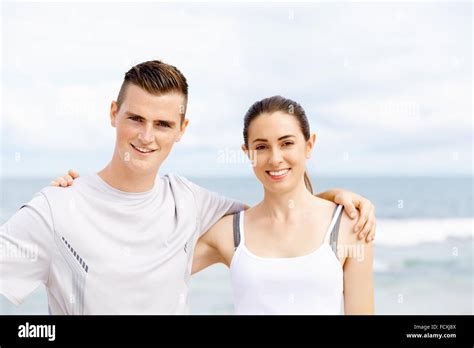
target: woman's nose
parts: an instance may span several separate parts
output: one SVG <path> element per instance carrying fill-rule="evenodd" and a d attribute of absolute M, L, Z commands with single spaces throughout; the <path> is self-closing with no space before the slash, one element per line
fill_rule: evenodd
<path fill-rule="evenodd" d="M 279 149 L 275 149 L 271 151 L 270 163 L 273 165 L 277 165 L 283 161 L 283 157 L 281 152 Z"/>

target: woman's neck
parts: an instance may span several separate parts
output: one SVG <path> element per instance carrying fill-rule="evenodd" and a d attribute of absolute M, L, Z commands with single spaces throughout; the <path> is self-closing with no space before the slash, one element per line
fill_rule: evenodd
<path fill-rule="evenodd" d="M 279 222 L 290 222 L 294 220 L 294 218 L 300 218 L 301 214 L 314 197 L 307 189 L 303 181 L 292 190 L 287 192 L 279 192 L 277 193 L 265 190 L 263 201 L 259 205 L 260 209 L 262 209 L 262 213 L 268 217 Z"/>

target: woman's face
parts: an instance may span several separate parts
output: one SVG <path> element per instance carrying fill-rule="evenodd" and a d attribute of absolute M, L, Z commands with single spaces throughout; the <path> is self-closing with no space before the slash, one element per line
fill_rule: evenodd
<path fill-rule="evenodd" d="M 249 126 L 248 131 L 248 150 L 243 144 L 243 151 L 250 151 L 249 155 L 253 163 L 253 169 L 257 177 L 268 191 L 281 193 L 290 191 L 300 184 L 304 181 L 305 164 L 315 141 L 315 134 L 312 135 L 308 141 L 305 140 L 298 121 L 295 116 L 279 111 L 270 114 L 264 113 L 256 117 Z"/>

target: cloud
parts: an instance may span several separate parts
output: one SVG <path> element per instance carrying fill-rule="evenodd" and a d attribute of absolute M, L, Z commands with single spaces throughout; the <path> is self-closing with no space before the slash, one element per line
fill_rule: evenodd
<path fill-rule="evenodd" d="M 175 65 L 187 76 L 190 87 L 188 115 L 192 123 L 175 153 L 180 156 L 195 156 L 196 161 L 211 161 L 209 165 L 196 167 L 192 162 L 170 157 L 170 167 L 181 172 L 211 173 L 215 170 L 248 173 L 248 169 L 226 168 L 216 163 L 217 152 L 227 148 L 239 149 L 242 139 L 243 114 L 254 101 L 271 95 L 280 94 L 296 100 L 306 109 L 313 129 L 318 132 L 319 159 L 343 158 L 345 152 L 360 153 L 364 161 L 332 163 L 317 168 L 330 168 L 336 172 L 393 172 L 422 172 L 443 171 L 445 166 L 441 159 L 456 151 L 463 158 L 471 152 L 471 110 L 472 78 L 471 5 L 460 3 L 401 4 L 351 3 L 282 4 L 187 4 L 149 3 L 131 4 L 114 2 L 97 4 L 37 3 L 6 3 L 3 8 L 3 95 L 2 118 L 3 153 L 10 158 L 14 152 L 51 154 L 62 159 L 73 157 L 85 162 L 107 161 L 114 143 L 114 131 L 108 122 L 108 108 L 118 91 L 123 74 L 131 65 L 145 60 L 158 58 Z M 471 172 L 471 167 L 460 161 L 453 164 L 457 171 Z M 414 153 L 433 160 L 412 162 L 406 157 Z M 10 165 L 3 171 L 14 175 L 20 169 Z"/>

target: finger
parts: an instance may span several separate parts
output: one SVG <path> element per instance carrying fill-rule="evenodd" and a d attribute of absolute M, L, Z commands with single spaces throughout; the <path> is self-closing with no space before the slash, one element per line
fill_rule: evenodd
<path fill-rule="evenodd" d="M 58 177 L 54 180 L 52 181 L 55 182 L 59 185 L 57 186 L 61 186 L 61 181 L 62 183 L 63 179 L 62 177 Z"/>
<path fill-rule="evenodd" d="M 359 239 L 363 240 L 367 238 L 369 233 L 373 226 L 373 221 L 369 220 L 367 222 L 359 234 Z"/>
<path fill-rule="evenodd" d="M 375 210 L 373 207 L 372 209 L 368 215 L 366 224 L 364 226 L 359 234 L 359 239 L 364 239 L 364 238 L 368 240 L 370 231 L 373 229 L 376 221 L 375 216 Z"/>
<path fill-rule="evenodd" d="M 54 180 L 52 181 L 51 181 L 50 185 L 53 186 L 59 186 L 58 182 Z"/>
<path fill-rule="evenodd" d="M 372 227 L 368 235 L 366 241 L 368 242 L 372 242 L 375 238 L 376 224 L 375 221 L 372 225 Z"/>
<path fill-rule="evenodd" d="M 357 212 L 356 208 L 351 200 L 344 200 L 340 203 L 343 205 L 346 212 L 349 217 L 353 219 L 357 217 Z"/>
<path fill-rule="evenodd" d="M 372 210 L 372 205 L 371 203 L 367 201 L 366 203 L 360 205 L 360 215 L 359 219 L 356 224 L 354 230 L 357 232 L 362 231 L 363 228 L 366 224 L 370 216 L 370 214 Z"/>
<path fill-rule="evenodd" d="M 62 179 L 60 182 L 60 186 L 63 187 L 67 187 L 68 185 L 66 180 Z"/>
<path fill-rule="evenodd" d="M 364 225 L 360 228 L 359 237 L 361 240 L 367 237 L 367 236 L 370 231 L 375 220 L 375 217 L 372 210 L 370 213 L 368 213 L 366 217 L 366 221 Z"/>
<path fill-rule="evenodd" d="M 65 180 L 69 183 L 67 184 L 72 184 L 73 180 L 73 178 L 69 175 L 65 175 L 64 177 L 64 181 Z"/>
<path fill-rule="evenodd" d="M 68 172 L 69 175 L 74 179 L 78 178 L 79 176 L 79 174 L 73 170 L 71 168 Z"/>

